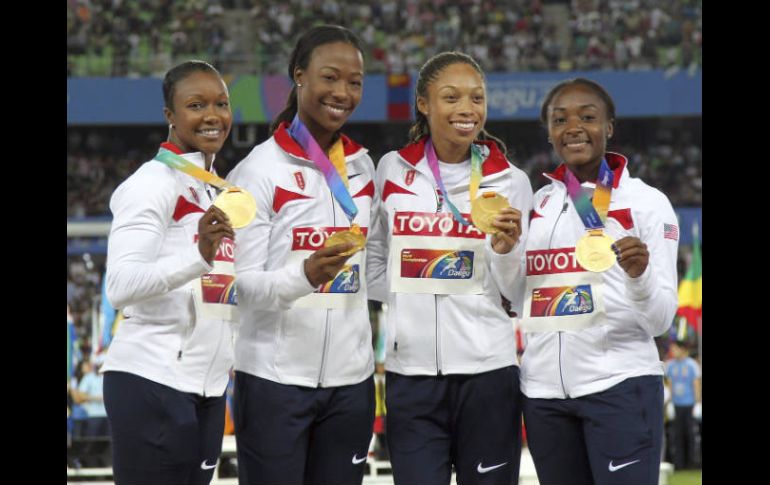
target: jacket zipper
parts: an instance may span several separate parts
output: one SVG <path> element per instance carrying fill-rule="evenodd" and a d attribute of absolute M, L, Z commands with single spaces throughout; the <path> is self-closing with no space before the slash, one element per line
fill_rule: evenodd
<path fill-rule="evenodd" d="M 563 332 L 559 330 L 558 335 L 559 350 L 558 353 L 559 371 L 560 379 L 562 390 L 567 399 L 569 395 L 566 389 L 564 382 L 562 363 L 562 336 Z M 555 233 L 556 227 L 560 219 L 561 215 L 566 213 L 568 208 L 568 203 L 566 200 L 566 194 L 564 195 L 563 203 L 562 208 L 553 226 L 549 241 L 548 249 L 552 249 L 552 240 Z"/>
<path fill-rule="evenodd" d="M 206 386 L 208 382 L 211 370 L 221 347 L 222 336 L 225 324 L 229 326 L 229 322 L 224 324 L 220 325 L 219 337 L 217 341 L 217 346 L 215 351 L 211 359 L 206 373 L 204 378 L 202 395 L 207 398 L 206 391 Z"/>
<path fill-rule="evenodd" d="M 192 333 L 197 322 L 197 307 L 194 294 L 194 290 L 190 289 L 190 294 L 193 304 L 193 310 L 192 321 L 188 322 L 185 326 L 177 356 L 177 361 L 182 361 L 184 347 L 186 343 L 189 339 Z"/>
<path fill-rule="evenodd" d="M 562 369 L 562 336 L 563 332 L 559 330 L 558 334 L 559 344 L 559 371 L 562 389 L 566 398 L 570 398 L 565 386 L 564 381 Z"/>
<path fill-rule="evenodd" d="M 328 350 L 329 332 L 329 313 L 331 310 L 327 309 L 326 321 L 325 324 L 324 339 L 322 351 L 322 356 L 318 380 L 318 387 L 322 386 L 325 369 L 326 355 Z"/>
<path fill-rule="evenodd" d="M 439 330 L 438 307 L 438 295 L 434 295 L 435 311 L 436 347 L 436 359 L 437 375 L 440 376 L 442 375 L 441 363 L 440 352 L 440 334 Z"/>
<path fill-rule="evenodd" d="M 331 309 L 327 309 L 324 333 L 324 339 L 322 351 L 322 356 L 319 373 L 318 382 L 318 387 L 322 386 L 325 369 L 326 355 L 328 350 L 329 330 L 329 322 Z M 332 217 L 333 221 L 332 226 L 336 228 L 336 209 L 334 205 L 334 195 L 330 188 L 329 189 L 331 206 L 332 210 Z"/>

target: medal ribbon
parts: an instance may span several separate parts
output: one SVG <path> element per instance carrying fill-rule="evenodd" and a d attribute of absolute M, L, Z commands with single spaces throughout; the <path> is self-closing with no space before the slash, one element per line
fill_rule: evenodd
<path fill-rule="evenodd" d="M 159 151 L 154 158 L 172 168 L 176 169 L 197 179 L 221 189 L 225 189 L 233 186 L 232 184 L 210 172 L 203 169 L 181 156 L 165 148 L 161 147 Z"/>
<path fill-rule="evenodd" d="M 614 178 L 614 174 L 610 169 L 605 159 L 602 159 L 592 203 L 581 189 L 580 183 L 574 174 L 569 169 L 565 170 L 565 175 L 567 191 L 584 225 L 588 230 L 597 229 L 601 230 L 604 226 L 606 220 Z"/>
<path fill-rule="evenodd" d="M 465 219 L 449 198 L 441 176 L 436 153 L 430 137 L 425 144 L 425 154 L 430 168 L 434 176 L 436 182 L 455 219 L 463 225 L 467 226 L 471 223 Z M 485 158 L 483 156 L 479 147 L 472 143 L 471 146 L 471 165 L 470 188 L 470 201 L 474 200 L 479 187 L 482 176 L 482 172 L 481 168 Z"/>
<path fill-rule="evenodd" d="M 321 170 L 334 197 L 340 205 L 351 223 L 359 211 L 347 189 L 348 182 L 342 145 L 342 140 L 338 139 L 330 151 L 334 164 L 329 159 L 302 121 L 296 114 L 288 130 L 290 135 L 299 143 L 308 155 L 311 161 Z"/>

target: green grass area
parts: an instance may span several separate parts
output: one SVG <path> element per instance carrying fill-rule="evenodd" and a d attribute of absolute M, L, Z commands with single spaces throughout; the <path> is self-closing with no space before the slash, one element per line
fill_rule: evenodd
<path fill-rule="evenodd" d="M 669 480 L 669 485 L 702 485 L 702 470 L 685 470 L 683 471 L 678 471 L 673 473 Z"/>

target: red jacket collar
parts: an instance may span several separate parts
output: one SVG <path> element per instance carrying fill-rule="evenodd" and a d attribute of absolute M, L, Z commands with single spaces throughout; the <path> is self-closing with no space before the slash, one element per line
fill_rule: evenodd
<path fill-rule="evenodd" d="M 489 155 L 482 165 L 482 176 L 486 176 L 497 173 L 509 168 L 509 163 L 498 147 L 496 143 L 490 140 L 478 140 L 473 142 L 479 145 L 483 145 L 489 148 Z M 425 157 L 425 146 L 428 136 L 426 135 L 416 142 L 410 144 L 398 151 L 399 155 L 406 161 L 414 166 Z"/>
<path fill-rule="evenodd" d="M 304 150 L 291 136 L 287 130 L 290 125 L 290 122 L 283 121 L 276 129 L 273 134 L 276 142 L 284 151 L 294 156 L 305 159 L 310 160 L 309 156 Z M 354 154 L 361 150 L 363 147 L 343 134 L 340 134 L 343 144 L 343 150 L 345 157 Z"/>
<path fill-rule="evenodd" d="M 627 159 L 624 155 L 612 152 L 606 152 L 605 157 L 610 168 L 614 173 L 613 188 L 617 188 L 624 170 L 627 164 Z M 566 169 L 566 165 L 562 163 L 551 173 L 546 173 L 545 175 L 559 181 L 564 182 L 564 173 Z"/>
<path fill-rule="evenodd" d="M 181 155 L 184 153 L 180 148 L 173 143 L 168 141 L 161 143 L 161 147 L 166 149 L 176 154 Z"/>

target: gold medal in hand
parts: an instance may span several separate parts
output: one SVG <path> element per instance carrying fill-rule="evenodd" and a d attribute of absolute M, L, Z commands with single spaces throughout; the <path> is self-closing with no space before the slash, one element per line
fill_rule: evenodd
<path fill-rule="evenodd" d="M 613 238 L 606 235 L 601 229 L 589 231 L 578 240 L 575 249 L 575 255 L 578 262 L 585 269 L 592 272 L 603 272 L 611 268 L 615 263 L 617 258 L 611 247 L 614 242 Z"/>
<path fill-rule="evenodd" d="M 353 243 L 355 246 L 349 250 L 338 254 L 345 256 L 349 256 L 362 249 L 363 249 L 366 243 L 366 238 L 362 232 L 360 226 L 357 224 L 352 224 L 350 230 L 340 231 L 336 232 L 328 237 L 323 247 L 328 247 L 340 244 L 349 243 Z"/>
<path fill-rule="evenodd" d="M 492 222 L 497 215 L 504 209 L 510 207 L 509 201 L 503 196 L 495 192 L 487 192 L 482 194 L 473 201 L 471 205 L 471 216 L 473 225 L 483 232 L 489 234 L 496 234 L 502 230 L 493 226 Z"/>
<path fill-rule="evenodd" d="M 228 217 L 233 228 L 241 228 L 247 225 L 254 219 L 257 210 L 254 198 L 246 191 L 238 187 L 231 187 L 224 190 L 218 195 L 213 204 L 220 208 Z"/>

